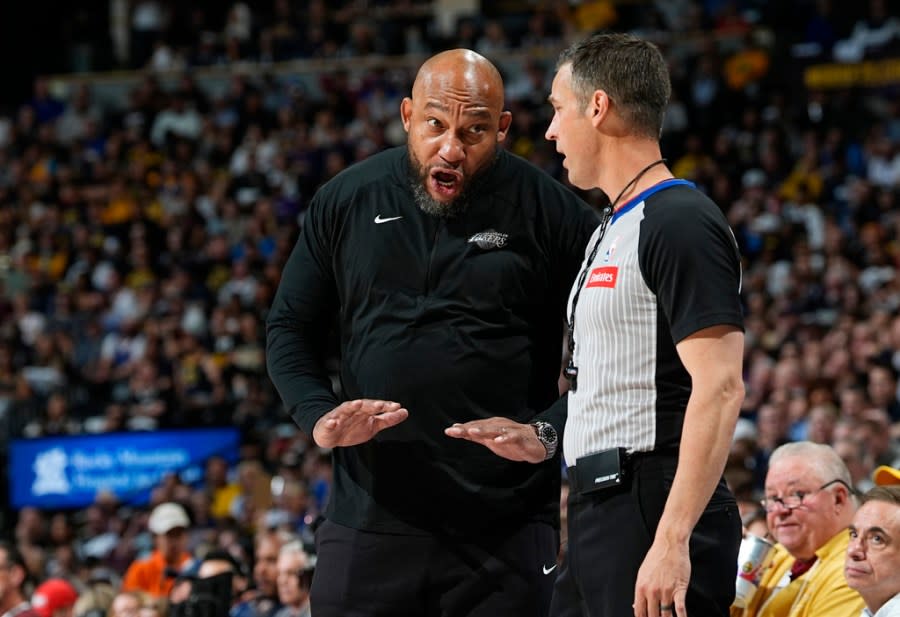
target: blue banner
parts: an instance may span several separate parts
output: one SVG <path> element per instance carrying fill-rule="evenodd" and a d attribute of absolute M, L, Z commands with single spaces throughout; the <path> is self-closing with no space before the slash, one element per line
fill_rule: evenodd
<path fill-rule="evenodd" d="M 238 430 L 233 428 L 117 433 L 92 435 L 12 440 L 9 453 L 10 504 L 17 509 L 27 506 L 50 509 L 83 507 L 94 502 L 98 491 L 109 491 L 124 503 L 143 505 L 148 502 L 150 491 L 166 474 L 175 473 L 187 484 L 196 484 L 202 480 L 206 460 L 213 455 L 220 455 L 232 464 L 237 461 L 240 438 Z"/>

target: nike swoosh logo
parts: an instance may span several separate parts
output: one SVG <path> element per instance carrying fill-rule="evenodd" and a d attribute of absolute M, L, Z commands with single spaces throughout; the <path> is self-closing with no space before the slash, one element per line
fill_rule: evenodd
<path fill-rule="evenodd" d="M 380 214 L 375 216 L 374 222 L 377 224 L 381 224 L 392 221 L 404 218 L 401 216 L 383 218 Z"/>
<path fill-rule="evenodd" d="M 543 572 L 544 576 L 549 574 L 555 570 L 558 564 L 555 564 L 549 568 L 545 566 L 542 567 Z"/>

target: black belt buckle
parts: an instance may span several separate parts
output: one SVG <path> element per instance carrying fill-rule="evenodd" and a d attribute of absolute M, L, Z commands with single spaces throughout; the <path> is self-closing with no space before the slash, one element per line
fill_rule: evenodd
<path fill-rule="evenodd" d="M 609 449 L 577 459 L 575 469 L 579 494 L 586 494 L 614 487 L 622 486 L 627 474 L 628 453 L 626 448 L 618 447 Z"/>

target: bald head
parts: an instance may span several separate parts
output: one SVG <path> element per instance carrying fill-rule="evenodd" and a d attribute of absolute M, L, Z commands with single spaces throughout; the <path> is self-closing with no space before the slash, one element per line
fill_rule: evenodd
<path fill-rule="evenodd" d="M 413 98 L 419 97 L 438 96 L 442 94 L 451 93 L 469 98 L 472 102 L 479 103 L 494 110 L 498 113 L 502 110 L 504 102 L 503 82 L 500 73 L 490 61 L 476 52 L 466 49 L 454 49 L 439 53 L 426 61 L 419 69 L 412 90 Z"/>
<path fill-rule="evenodd" d="M 412 96 L 401 102 L 401 117 L 407 134 L 413 197 L 420 208 L 430 214 L 445 217 L 455 216 L 466 209 L 479 177 L 483 177 L 497 157 L 500 143 L 505 137 L 511 122 L 511 112 L 503 111 L 504 97 L 502 80 L 496 67 L 482 56 L 470 50 L 456 49 L 437 54 L 422 65 L 413 84 Z"/>

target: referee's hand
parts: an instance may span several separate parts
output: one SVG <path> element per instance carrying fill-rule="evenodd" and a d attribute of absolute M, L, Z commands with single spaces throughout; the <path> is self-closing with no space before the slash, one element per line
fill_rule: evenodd
<path fill-rule="evenodd" d="M 528 424 L 521 424 L 507 418 L 499 417 L 495 417 L 464 423 L 457 423 L 445 429 L 445 434 L 451 437 L 465 439 L 483 445 L 499 456 L 514 461 L 521 461 L 533 463 L 539 463 L 545 461 L 546 449 L 538 438 L 533 427 Z"/>
<path fill-rule="evenodd" d="M 318 446 L 328 448 L 353 446 L 369 441 L 380 431 L 398 424 L 408 418 L 408 411 L 397 402 L 368 399 L 358 399 L 343 403 L 320 418 L 315 425 L 313 431 L 313 439 Z"/>

